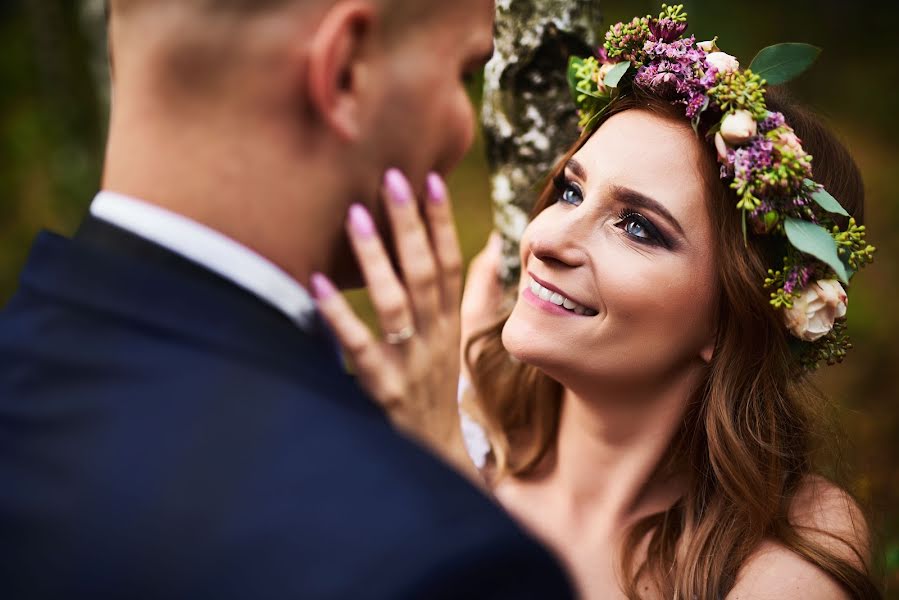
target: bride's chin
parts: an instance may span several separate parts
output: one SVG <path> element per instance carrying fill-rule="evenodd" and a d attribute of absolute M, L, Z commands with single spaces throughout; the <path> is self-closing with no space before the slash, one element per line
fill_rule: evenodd
<path fill-rule="evenodd" d="M 552 354 L 552 349 L 548 348 L 543 335 L 524 320 L 517 318 L 514 310 L 502 330 L 502 343 L 511 358 L 519 362 L 540 368 L 543 363 L 549 358 L 548 354 Z"/>

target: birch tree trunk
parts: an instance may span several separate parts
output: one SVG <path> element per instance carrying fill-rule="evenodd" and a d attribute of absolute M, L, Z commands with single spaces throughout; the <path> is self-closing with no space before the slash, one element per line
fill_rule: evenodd
<path fill-rule="evenodd" d="M 516 281 L 519 273 L 518 244 L 542 182 L 551 168 L 578 136 L 576 111 L 569 94 L 566 76 L 568 57 L 573 54 L 589 56 L 596 47 L 599 22 L 599 0 L 497 0 L 495 52 L 485 70 L 482 117 L 491 172 L 491 186 L 496 228 L 504 238 L 504 257 L 501 275 L 506 283 Z"/>
<path fill-rule="evenodd" d="M 109 109 L 110 97 L 110 78 L 107 48 L 106 0 L 81 0 L 81 24 L 90 43 L 90 68 L 97 90 L 97 94 L 101 103 L 100 110 L 105 116 Z"/>

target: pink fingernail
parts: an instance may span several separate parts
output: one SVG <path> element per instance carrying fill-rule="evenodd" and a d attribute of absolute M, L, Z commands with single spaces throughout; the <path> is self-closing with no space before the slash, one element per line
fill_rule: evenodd
<path fill-rule="evenodd" d="M 375 233 L 375 225 L 368 210 L 362 204 L 353 204 L 349 210 L 349 221 L 352 228 L 356 233 L 364 237 L 372 237 Z"/>
<path fill-rule="evenodd" d="M 311 282 L 315 298 L 320 301 L 326 300 L 337 294 L 336 288 L 327 277 L 319 273 L 313 273 L 311 277 Z"/>
<path fill-rule="evenodd" d="M 386 173 L 384 179 L 384 184 L 387 192 L 391 200 L 398 205 L 402 206 L 411 203 L 413 199 L 411 187 L 406 177 L 397 169 L 389 169 Z"/>
<path fill-rule="evenodd" d="M 427 185 L 429 200 L 435 204 L 441 204 L 445 202 L 447 198 L 447 191 L 446 186 L 441 176 L 432 172 L 427 176 Z"/>

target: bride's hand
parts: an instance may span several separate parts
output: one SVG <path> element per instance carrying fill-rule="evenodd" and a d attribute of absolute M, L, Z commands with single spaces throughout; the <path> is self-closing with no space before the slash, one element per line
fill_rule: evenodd
<path fill-rule="evenodd" d="M 352 205 L 347 222 L 347 232 L 379 320 L 381 335 L 375 336 L 322 274 L 313 274 L 312 283 L 320 311 L 335 333 L 364 388 L 387 412 L 395 426 L 423 442 L 469 476 L 475 475 L 474 468 L 466 453 L 462 437 L 456 396 L 459 376 L 460 308 L 462 259 L 447 191 L 442 179 L 434 173 L 428 177 L 428 197 L 425 203 L 426 226 L 420 217 L 418 204 L 406 178 L 396 169 L 386 173 L 382 189 L 402 278 L 397 275 L 368 211 L 361 205 Z"/>

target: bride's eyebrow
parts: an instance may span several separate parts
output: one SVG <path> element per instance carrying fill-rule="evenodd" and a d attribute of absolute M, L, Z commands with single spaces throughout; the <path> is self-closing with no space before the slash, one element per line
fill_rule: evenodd
<path fill-rule="evenodd" d="M 566 162 L 565 169 L 569 170 L 576 176 L 582 180 L 587 181 L 587 174 L 586 170 L 583 165 L 573 158 L 571 158 Z"/>
<path fill-rule="evenodd" d="M 684 232 L 681 226 L 675 217 L 659 202 L 641 193 L 626 187 L 616 185 L 612 187 L 612 195 L 621 203 L 636 208 L 651 211 L 657 214 L 667 221 L 682 237 L 686 237 Z"/>

